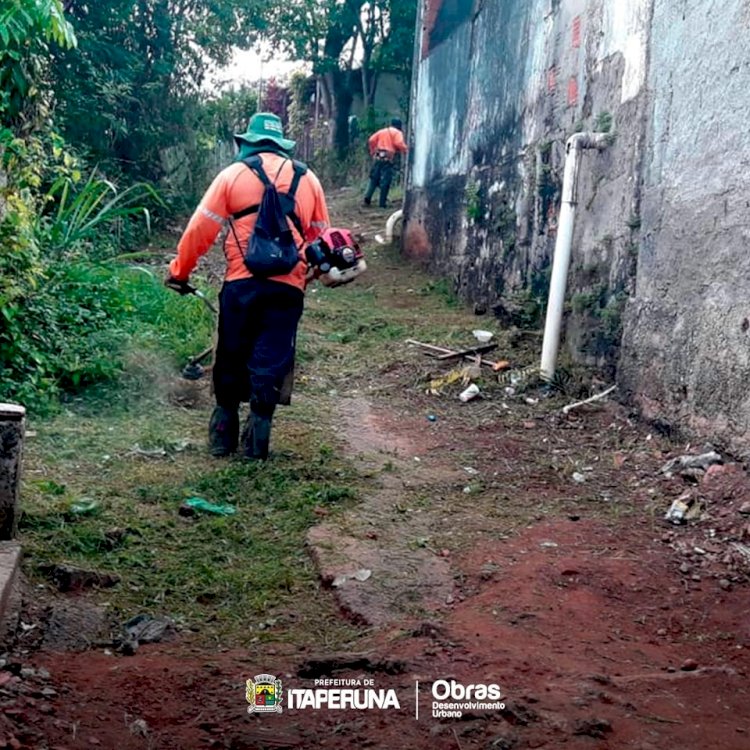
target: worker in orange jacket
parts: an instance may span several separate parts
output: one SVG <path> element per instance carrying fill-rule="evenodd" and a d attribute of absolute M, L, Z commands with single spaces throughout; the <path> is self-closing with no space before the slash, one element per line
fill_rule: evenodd
<path fill-rule="evenodd" d="M 180 293 L 189 293 L 188 280 L 200 257 L 208 251 L 222 228 L 229 223 L 223 247 L 226 260 L 226 274 L 220 297 L 218 337 L 213 372 L 213 383 L 216 402 L 209 424 L 209 449 L 213 456 L 227 456 L 239 448 L 239 404 L 249 400 L 250 412 L 242 434 L 242 451 L 246 458 L 265 459 L 268 455 L 272 419 L 279 400 L 281 384 L 293 365 L 296 331 L 302 312 L 308 267 L 303 250 L 306 244 L 315 240 L 330 223 L 324 194 L 318 178 L 304 165 L 291 159 L 296 142 L 284 138 L 281 120 L 271 113 L 258 113 L 251 118 L 247 132 L 234 136 L 239 149 L 237 160 L 218 174 L 206 192 L 180 240 L 165 283 Z M 299 249 L 299 261 L 290 273 L 280 276 L 254 277 L 245 264 L 245 252 L 264 193 L 264 183 L 250 165 L 259 163 L 268 180 L 274 182 L 280 195 L 289 196 L 287 220 Z"/>
<path fill-rule="evenodd" d="M 394 162 L 397 153 L 405 154 L 408 149 L 402 131 L 402 121 L 398 118 L 393 118 L 390 126 L 379 130 L 370 137 L 368 141 L 369 152 L 373 160 L 368 188 L 364 197 L 364 204 L 369 206 L 376 188 L 380 187 L 379 204 L 381 208 L 387 207 L 387 198 L 393 178 Z"/>

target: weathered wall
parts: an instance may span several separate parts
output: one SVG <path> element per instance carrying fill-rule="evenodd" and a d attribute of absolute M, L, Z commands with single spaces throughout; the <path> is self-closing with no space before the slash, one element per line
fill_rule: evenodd
<path fill-rule="evenodd" d="M 643 149 L 647 33 L 650 0 L 622 3 L 615 0 L 487 0 L 475 3 L 470 13 L 459 13 L 444 0 L 427 0 L 423 8 L 421 52 L 414 91 L 414 129 L 407 208 L 407 246 L 417 227 L 425 228 L 432 268 L 453 278 L 457 292 L 464 298 L 520 322 L 539 323 L 554 243 L 566 139 L 579 129 L 616 130 L 612 147 L 601 156 L 588 155 L 580 187 L 580 218 L 576 238 L 568 344 L 589 362 L 613 367 L 619 347 L 621 312 L 634 275 L 634 223 L 630 218 L 638 214 L 638 175 Z"/>
<path fill-rule="evenodd" d="M 609 368 L 627 394 L 651 418 L 730 444 L 737 452 L 750 454 L 750 302 L 750 129 L 746 126 L 750 102 L 750 0 L 476 0 L 473 4 L 442 0 L 423 0 L 422 31 L 415 82 L 405 250 L 417 247 L 436 271 L 453 279 L 459 295 L 508 318 L 539 325 L 539 302 L 546 294 L 559 205 L 565 139 L 578 130 L 612 130 L 612 146 L 602 154 L 587 153 L 582 173 L 569 293 L 566 347 L 577 359 Z"/>
<path fill-rule="evenodd" d="M 738 0 L 675 2 L 671 0 L 654 0 L 649 86 L 653 93 L 653 108 L 648 127 L 648 157 L 644 166 L 642 233 L 635 297 L 628 310 L 619 379 L 648 416 L 722 440 L 744 455 L 750 452 L 750 188 L 750 41 L 750 1 Z"/>

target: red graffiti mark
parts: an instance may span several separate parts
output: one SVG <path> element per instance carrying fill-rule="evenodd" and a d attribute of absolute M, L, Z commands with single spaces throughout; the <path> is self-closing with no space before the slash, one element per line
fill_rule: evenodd
<path fill-rule="evenodd" d="M 574 77 L 570 77 L 568 84 L 568 106 L 575 106 L 578 104 L 579 94 L 579 88 L 577 79 Z"/>
<path fill-rule="evenodd" d="M 553 66 L 548 69 L 547 74 L 547 89 L 549 94 L 554 94 L 557 88 L 557 68 Z"/>
<path fill-rule="evenodd" d="M 582 21 L 581 16 L 574 17 L 572 28 L 572 48 L 580 48 L 581 44 L 582 32 Z"/>
<path fill-rule="evenodd" d="M 424 0 L 425 4 L 424 6 L 421 49 L 421 59 L 426 59 L 429 53 L 430 37 L 438 18 L 439 12 L 444 0 Z"/>

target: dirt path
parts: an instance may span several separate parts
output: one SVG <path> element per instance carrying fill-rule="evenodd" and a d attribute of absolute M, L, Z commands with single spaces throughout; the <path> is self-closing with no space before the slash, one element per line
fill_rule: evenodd
<path fill-rule="evenodd" d="M 238 634 L 212 645 L 184 629 L 174 641 L 141 647 L 134 656 L 122 656 L 103 643 L 81 652 L 28 637 L 56 622 L 58 631 L 92 630 L 81 616 L 108 593 L 50 599 L 49 609 L 27 607 L 17 645 L 0 670 L 0 747 L 59 748 L 343 748 L 564 748 L 740 750 L 750 747 L 750 596 L 743 561 L 750 484 L 741 468 L 726 465 L 698 478 L 667 477 L 659 470 L 668 458 L 685 451 L 632 421 L 625 409 L 610 403 L 560 415 L 563 399 L 534 390 L 509 394 L 503 384 L 484 382 L 485 399 L 462 405 L 456 398 L 457 384 L 438 397 L 426 394 L 425 377 L 435 366 L 402 343 L 409 335 L 434 336 L 436 341 L 467 341 L 478 319 L 421 293 L 426 280 L 371 244 L 372 272 L 358 297 L 309 299 L 304 338 L 303 378 L 297 402 L 283 428 L 284 445 L 293 445 L 322 421 L 337 437 L 327 461 L 340 452 L 356 473 L 357 501 L 315 506 L 316 516 L 296 550 L 314 560 L 319 583 L 297 592 L 283 623 L 245 641 Z M 291 709 L 288 690 L 315 687 L 315 679 L 372 680 L 376 689 L 395 689 L 401 708 L 381 711 Z M 500 685 L 504 709 L 471 708 L 460 719 L 432 717 L 431 684 L 440 679 Z M 283 714 L 263 717 L 246 713 L 245 681 L 264 672 L 280 678 L 288 695 Z M 699 496 L 705 512 L 687 527 L 666 526 L 661 518 L 672 500 L 687 491 Z M 300 642 L 293 621 L 305 618 L 310 599 L 317 601 L 320 620 L 310 639 Z M 335 620 L 355 628 L 348 641 L 335 634 Z M 529 351 L 507 349 L 515 364 L 529 364 Z M 338 209 L 354 215 L 353 202 L 345 193 L 337 199 Z M 359 230 L 371 235 L 377 222 L 367 217 Z"/>

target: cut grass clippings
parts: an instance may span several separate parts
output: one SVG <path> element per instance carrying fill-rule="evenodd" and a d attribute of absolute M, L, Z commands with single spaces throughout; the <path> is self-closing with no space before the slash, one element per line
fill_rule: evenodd
<path fill-rule="evenodd" d="M 322 612 L 301 611 L 296 602 L 303 598 L 315 610 L 318 583 L 304 547 L 304 535 L 321 513 L 349 503 L 356 498 L 357 475 L 342 462 L 333 460 L 329 446 L 309 444 L 306 451 L 288 450 L 282 435 L 277 454 L 269 463 L 210 460 L 196 435 L 177 441 L 159 440 L 157 430 L 145 444 L 132 442 L 154 416 L 137 412 L 78 419 L 62 416 L 45 427 L 33 446 L 31 466 L 24 487 L 24 513 L 21 525 L 27 572 L 40 580 L 40 567 L 50 563 L 66 563 L 119 575 L 121 582 L 116 588 L 100 593 L 122 620 L 141 612 L 169 615 L 187 627 L 218 636 L 232 636 L 232 643 L 246 643 L 259 634 L 253 625 L 275 618 L 288 623 L 310 617 L 317 623 Z M 200 514 L 189 518 L 179 515 L 180 505 L 191 496 L 233 505 L 238 512 L 225 517 Z M 172 437 L 191 429 L 184 416 L 172 423 Z M 105 428 L 100 446 L 92 443 L 92 430 Z M 95 510 L 77 515 L 72 507 L 77 503 L 87 509 L 94 501 Z M 44 456 L 49 463 L 42 469 L 38 460 Z M 294 638 L 304 641 L 298 631 Z"/>
<path fill-rule="evenodd" d="M 207 382 L 189 409 L 173 393 L 186 385 L 177 375 L 186 355 L 201 350 L 207 339 L 206 318 L 196 299 L 164 298 L 151 272 L 126 275 L 136 323 L 123 379 L 84 392 L 53 418 L 32 423 L 37 436 L 27 442 L 21 530 L 26 572 L 36 584 L 45 580 L 39 568 L 45 564 L 67 563 L 120 576 L 117 587 L 89 594 L 94 601 L 107 605 L 121 622 L 141 612 L 169 616 L 206 638 L 241 646 L 260 638 L 339 647 L 357 631 L 337 616 L 336 607 L 321 587 L 305 546 L 306 533 L 320 518 L 356 503 L 366 493 L 373 469 L 353 458 L 360 446 L 347 446 L 335 418 L 337 398 L 363 391 L 378 392 L 383 373 L 394 367 L 404 368 L 403 399 L 419 387 L 405 339 L 413 338 L 444 345 L 472 344 L 472 317 L 457 304 L 448 287 L 413 267 L 406 272 L 395 248 L 369 247 L 367 260 L 373 271 L 347 288 L 310 290 L 299 336 L 298 379 L 292 408 L 279 411 L 274 428 L 272 460 L 265 464 L 210 459 L 204 445 L 211 400 Z M 181 517 L 179 506 L 191 496 L 236 507 L 236 515 Z M 97 504 L 92 513 L 75 514 L 72 504 Z"/>

